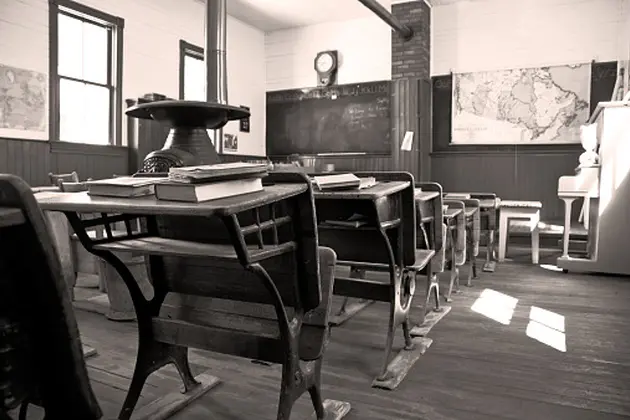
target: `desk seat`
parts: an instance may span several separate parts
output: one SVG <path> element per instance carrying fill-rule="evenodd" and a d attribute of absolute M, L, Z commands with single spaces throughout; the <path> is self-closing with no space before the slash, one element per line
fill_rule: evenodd
<path fill-rule="evenodd" d="M 147 237 L 143 238 L 120 240 L 115 242 L 98 244 L 93 247 L 97 250 L 104 250 L 118 252 L 136 252 L 148 255 L 202 257 L 212 258 L 226 260 L 238 261 L 238 256 L 232 244 L 206 244 L 192 241 L 172 239 L 159 237 Z M 261 249 L 256 245 L 250 245 L 246 247 L 250 256 L 251 262 L 257 262 L 272 257 L 277 256 L 296 249 L 295 242 L 290 241 L 276 245 L 266 245 Z"/>
<path fill-rule="evenodd" d="M 435 254 L 435 251 L 430 249 L 415 249 L 415 263 L 412 265 L 406 266 L 406 269 L 415 270 L 421 270 L 425 268 Z M 389 266 L 386 264 L 355 261 L 345 261 L 341 260 L 336 263 L 341 266 L 350 266 L 366 270 L 382 271 L 389 270 Z"/>
<path fill-rule="evenodd" d="M 532 248 L 532 264 L 538 264 L 539 260 L 539 233 L 540 211 L 542 208 L 542 203 L 538 201 L 530 201 L 502 200 L 500 204 L 499 221 L 499 261 L 505 261 L 510 225 L 510 221 L 513 219 L 527 220 L 526 228 L 531 232 Z"/>

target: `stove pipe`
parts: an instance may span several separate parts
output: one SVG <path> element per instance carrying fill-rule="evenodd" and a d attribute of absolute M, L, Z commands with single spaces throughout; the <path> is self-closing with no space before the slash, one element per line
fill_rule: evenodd
<path fill-rule="evenodd" d="M 378 0 L 359 0 L 360 4 L 361 3 L 370 10 L 391 27 L 406 41 L 412 38 L 414 34 L 412 29 L 409 26 L 405 25 L 384 7 L 382 5 Z"/>
<path fill-rule="evenodd" d="M 206 87 L 206 101 L 222 104 L 228 104 L 227 85 L 227 62 L 226 58 L 227 38 L 227 0 L 206 0 L 205 39 L 205 65 Z M 217 152 L 222 153 L 222 129 L 214 130 L 213 140 Z"/>

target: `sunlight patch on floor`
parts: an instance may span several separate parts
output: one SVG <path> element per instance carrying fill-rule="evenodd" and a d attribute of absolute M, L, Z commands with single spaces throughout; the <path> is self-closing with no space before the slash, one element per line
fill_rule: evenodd
<path fill-rule="evenodd" d="M 532 305 L 530 312 L 529 321 L 526 330 L 527 336 L 540 342 L 561 352 L 566 352 L 565 317 L 562 315 Z"/>
<path fill-rule="evenodd" d="M 511 321 L 518 299 L 513 297 L 491 289 L 485 289 L 473 304 L 471 310 L 489 318 L 504 325 L 509 325 Z"/>
<path fill-rule="evenodd" d="M 547 270 L 551 271 L 562 272 L 562 269 L 552 264 L 540 264 L 539 266 L 544 269 Z"/>

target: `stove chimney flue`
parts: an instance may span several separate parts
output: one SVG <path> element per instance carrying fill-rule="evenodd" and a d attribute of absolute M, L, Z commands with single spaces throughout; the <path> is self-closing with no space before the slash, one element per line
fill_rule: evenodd
<path fill-rule="evenodd" d="M 215 102 L 221 104 L 228 104 L 227 85 L 227 65 L 226 61 L 227 33 L 227 19 L 226 0 L 206 0 L 205 39 L 205 65 L 206 87 L 206 100 L 209 102 Z"/>

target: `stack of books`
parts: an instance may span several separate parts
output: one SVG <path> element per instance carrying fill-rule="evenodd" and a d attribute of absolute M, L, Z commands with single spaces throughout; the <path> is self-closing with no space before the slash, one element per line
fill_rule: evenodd
<path fill-rule="evenodd" d="M 186 202 L 201 202 L 262 191 L 263 189 L 262 178 L 267 175 L 267 164 L 261 164 L 238 162 L 232 163 L 171 168 L 167 180 L 163 180 L 155 185 L 155 194 L 157 199 L 162 200 Z"/>
<path fill-rule="evenodd" d="M 262 191 L 263 189 L 262 178 L 267 175 L 267 164 L 236 162 L 232 163 L 170 168 L 168 178 L 118 177 L 109 179 L 87 182 L 88 195 L 127 198 L 137 198 L 155 195 L 156 199 L 163 200 L 185 202 L 201 202 L 245 194 Z"/>

